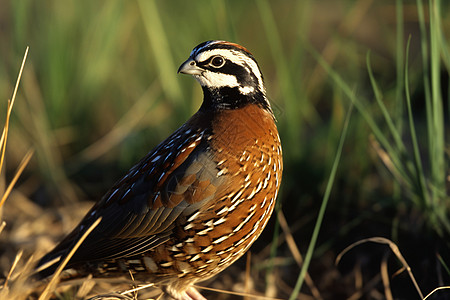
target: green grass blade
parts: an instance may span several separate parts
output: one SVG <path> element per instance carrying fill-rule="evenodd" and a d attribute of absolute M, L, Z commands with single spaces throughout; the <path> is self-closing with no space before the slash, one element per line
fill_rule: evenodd
<path fill-rule="evenodd" d="M 402 95 L 403 97 L 404 72 L 403 74 L 404 66 L 404 50 L 403 39 L 404 31 L 403 4 L 403 0 L 396 0 L 396 104 L 395 115 L 396 125 L 398 132 L 402 132 L 403 118 L 403 112 L 404 112 Z"/>
<path fill-rule="evenodd" d="M 443 197 L 442 191 L 445 191 L 445 169 L 444 152 L 445 148 L 444 135 L 444 128 L 443 111 L 441 90 L 440 73 L 441 65 L 440 61 L 441 43 L 440 38 L 441 34 L 440 5 L 440 0 L 430 1 L 430 46 L 431 68 L 431 117 L 428 121 L 431 128 L 430 151 L 431 175 L 433 184 L 432 193 L 433 202 L 438 201 L 438 197 Z"/>
<path fill-rule="evenodd" d="M 335 71 L 331 67 L 317 52 L 317 51 L 310 46 L 307 47 L 309 51 L 326 71 L 330 78 L 334 80 L 344 93 L 351 101 L 360 114 L 361 114 L 369 126 L 372 132 L 378 141 L 386 150 L 391 157 L 396 169 L 398 170 L 402 178 L 406 179 L 405 184 L 411 187 L 410 177 L 407 169 L 403 166 L 402 161 L 403 161 L 399 155 L 399 151 L 394 148 L 391 143 L 372 117 L 372 112 L 367 109 L 362 101 L 356 98 L 356 95 L 352 91 L 348 84 L 344 82 L 340 75 Z"/>
<path fill-rule="evenodd" d="M 422 58 L 423 80 L 424 91 L 425 97 L 426 117 L 427 121 L 432 119 L 431 98 L 431 92 L 429 72 L 429 57 L 428 40 L 427 27 L 425 21 L 424 8 L 421 0 L 416 1 L 417 6 L 417 10 L 419 23 L 420 33 L 421 38 L 420 38 Z M 428 140 L 428 144 L 431 144 L 431 140 L 433 135 L 432 125 L 431 127 L 429 123 L 427 127 Z"/>
<path fill-rule="evenodd" d="M 334 160 L 324 195 L 314 229 L 305 257 L 304 262 L 293 291 L 290 296 L 289 300 L 293 300 L 296 299 L 301 289 L 307 271 L 312 258 L 313 253 L 317 242 L 317 240 L 324 217 L 327 206 L 330 196 L 337 170 L 340 160 L 345 139 L 347 134 L 349 122 L 352 114 L 353 105 L 351 105 L 347 113 L 342 131 Z"/>
<path fill-rule="evenodd" d="M 384 118 L 387 124 L 396 146 L 399 151 L 405 151 L 404 143 L 402 141 L 399 127 L 394 124 L 394 122 L 389 113 L 388 110 L 384 104 L 382 97 L 382 94 L 379 88 L 375 78 L 373 74 L 370 58 L 370 52 L 368 52 L 366 56 L 366 65 L 372 88 L 374 92 L 375 98 Z"/>
<path fill-rule="evenodd" d="M 257 7 L 261 16 L 262 22 L 268 41 L 267 45 L 271 52 L 275 62 L 276 72 L 280 86 L 281 95 L 284 100 L 284 108 L 287 136 L 284 141 L 291 147 L 295 149 L 300 149 L 301 145 L 297 135 L 298 131 L 299 118 L 309 122 L 313 122 L 318 119 L 318 115 L 314 108 L 307 100 L 306 96 L 302 95 L 302 91 L 296 88 L 291 71 L 289 67 L 290 65 L 287 56 L 279 54 L 287 52 L 283 49 L 283 45 L 269 1 L 265 0 L 256 1 Z"/>
<path fill-rule="evenodd" d="M 407 153 L 401 135 L 400 126 L 396 125 L 384 103 L 382 99 L 382 95 L 374 76 L 373 73 L 370 60 L 370 53 L 368 53 L 366 57 L 366 64 L 373 91 L 374 91 L 375 98 L 385 120 L 395 144 L 395 147 L 385 143 L 382 141 L 388 141 L 387 137 L 380 130 L 379 135 L 375 134 L 377 138 L 385 148 L 393 164 L 401 178 L 408 188 L 413 189 L 414 183 L 413 176 L 410 169 L 408 169 L 408 160 L 405 158 Z M 395 120 L 402 119 L 402 117 L 396 116 Z"/>
<path fill-rule="evenodd" d="M 408 74 L 409 66 L 408 62 L 409 56 L 409 51 L 411 38 L 409 38 L 407 43 L 406 52 L 406 59 L 404 75 L 405 81 L 404 85 L 405 87 L 405 92 L 409 125 L 409 127 L 412 143 L 414 158 L 415 175 L 416 185 L 418 189 L 417 193 L 419 197 L 421 197 L 426 204 L 429 204 L 430 199 L 427 192 L 425 176 L 422 165 L 419 147 L 414 121 L 411 105 L 410 93 L 409 88 L 409 78 Z"/>
<path fill-rule="evenodd" d="M 165 33 L 161 18 L 155 1 L 138 1 L 138 2 L 149 41 L 150 46 L 154 52 L 155 60 L 157 64 L 164 92 L 173 104 L 180 107 L 187 107 L 187 104 L 183 100 L 181 89 L 178 78 L 176 77 L 177 65 L 174 61 L 167 37 Z"/>

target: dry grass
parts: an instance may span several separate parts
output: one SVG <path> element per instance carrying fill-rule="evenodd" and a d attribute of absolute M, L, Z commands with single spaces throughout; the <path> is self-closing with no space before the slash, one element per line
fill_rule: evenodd
<path fill-rule="evenodd" d="M 393 300 L 390 282 L 390 278 L 398 275 L 401 273 L 406 271 L 420 298 L 424 300 L 430 298 L 439 291 L 444 290 L 450 289 L 450 286 L 445 286 L 436 288 L 424 297 L 410 266 L 402 254 L 400 250 L 396 244 L 390 240 L 382 237 L 374 237 L 360 240 L 352 244 L 347 247 L 337 256 L 336 261 L 336 265 L 338 265 L 344 255 L 345 255 L 354 248 L 359 245 L 372 242 L 375 243 L 388 245 L 395 256 L 400 262 L 403 267 L 392 275 L 389 275 L 387 263 L 387 259 L 388 255 L 386 253 L 381 261 L 380 276 L 383 283 L 384 291 L 384 296 L 386 300 Z M 362 293 L 358 293 L 354 297 L 350 297 L 350 299 L 359 299 Z"/>

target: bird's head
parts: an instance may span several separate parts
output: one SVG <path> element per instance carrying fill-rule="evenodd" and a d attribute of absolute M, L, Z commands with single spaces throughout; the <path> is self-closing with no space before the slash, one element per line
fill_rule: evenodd
<path fill-rule="evenodd" d="M 270 110 L 270 106 L 266 98 L 263 77 L 258 65 L 252 54 L 244 47 L 234 43 L 223 41 L 214 40 L 201 43 L 193 49 L 189 57 L 180 67 L 177 71 L 180 73 L 193 75 L 202 87 L 205 95 L 205 102 L 211 102 L 214 107 L 229 108 L 236 108 L 248 103 L 255 102 Z"/>

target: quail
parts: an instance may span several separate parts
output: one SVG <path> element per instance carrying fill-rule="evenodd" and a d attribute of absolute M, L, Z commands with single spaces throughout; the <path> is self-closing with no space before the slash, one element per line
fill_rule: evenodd
<path fill-rule="evenodd" d="M 178 72 L 191 75 L 201 84 L 204 97 L 200 108 L 188 121 L 151 151 L 125 174 L 92 208 L 73 231 L 38 262 L 38 277 L 43 278 L 49 277 L 68 254 L 74 245 L 92 224 L 101 216 L 101 221 L 81 244 L 65 266 L 63 277 L 86 276 L 90 274 L 94 277 L 113 277 L 128 276 L 132 273 L 135 280 L 154 283 L 175 300 L 197 300 L 205 298 L 192 286 L 222 271 L 245 253 L 261 233 L 273 211 L 282 176 L 282 150 L 273 112 L 267 97 L 260 69 L 252 54 L 244 47 L 231 42 L 214 40 L 201 43 L 192 50 L 188 59 L 179 67 Z"/>

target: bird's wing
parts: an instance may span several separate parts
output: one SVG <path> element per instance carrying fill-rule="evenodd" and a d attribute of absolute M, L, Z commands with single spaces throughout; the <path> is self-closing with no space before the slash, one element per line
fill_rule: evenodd
<path fill-rule="evenodd" d="M 173 228 L 180 219 L 180 215 L 188 216 L 194 213 L 206 202 L 213 199 L 222 178 L 217 176 L 218 168 L 208 151 L 208 139 L 205 132 L 190 132 L 182 127 L 158 146 L 145 157 L 114 185 L 108 192 L 89 212 L 76 228 L 53 250 L 41 259 L 39 265 L 65 255 L 88 228 L 101 216 L 101 221 L 98 225 L 83 242 L 69 262 L 69 266 L 86 260 L 111 259 L 133 256 L 147 251 L 168 240 Z"/>

